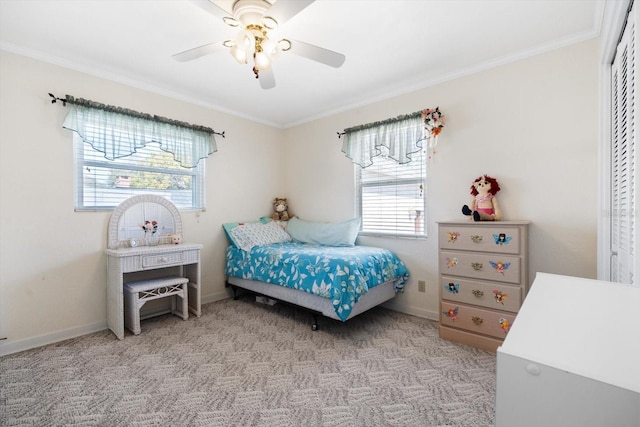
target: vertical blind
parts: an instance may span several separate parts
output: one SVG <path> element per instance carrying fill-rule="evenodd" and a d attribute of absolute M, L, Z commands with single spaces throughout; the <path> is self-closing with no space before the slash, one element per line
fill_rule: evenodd
<path fill-rule="evenodd" d="M 635 23 L 633 13 L 629 13 L 626 27 L 617 49 L 612 66 L 612 102 L 611 189 L 611 281 L 638 285 L 633 275 L 636 269 L 637 237 L 637 203 L 636 194 L 638 177 L 637 172 L 637 152 L 635 144 L 635 133 L 636 119 L 635 100 L 636 86 Z"/>

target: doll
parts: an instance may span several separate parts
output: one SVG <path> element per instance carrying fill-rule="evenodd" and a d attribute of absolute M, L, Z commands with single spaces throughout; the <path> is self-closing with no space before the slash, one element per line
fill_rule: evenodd
<path fill-rule="evenodd" d="M 462 207 L 462 213 L 475 221 L 498 221 L 502 219 L 502 215 L 495 194 L 500 191 L 500 187 L 496 179 L 485 174 L 477 178 L 473 183 L 471 187 L 471 195 L 473 196 L 470 208 L 467 204 Z"/>

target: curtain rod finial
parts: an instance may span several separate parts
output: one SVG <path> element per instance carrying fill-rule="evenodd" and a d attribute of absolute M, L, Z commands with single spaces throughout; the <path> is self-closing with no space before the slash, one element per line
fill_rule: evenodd
<path fill-rule="evenodd" d="M 51 103 L 54 104 L 58 102 L 56 101 L 61 101 L 63 106 L 66 107 L 66 103 L 67 103 L 66 99 L 60 98 L 55 96 L 51 93 L 48 93 L 48 95 L 52 98 Z"/>

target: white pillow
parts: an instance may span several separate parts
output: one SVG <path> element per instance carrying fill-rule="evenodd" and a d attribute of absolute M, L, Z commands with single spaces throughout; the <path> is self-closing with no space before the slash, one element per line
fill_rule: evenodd
<path fill-rule="evenodd" d="M 250 223 L 239 225 L 230 230 L 230 233 L 237 246 L 243 250 L 249 251 L 255 246 L 291 241 L 291 236 L 278 225 L 274 222 L 266 223 Z"/>
<path fill-rule="evenodd" d="M 313 222 L 300 220 L 299 218 L 293 217 L 287 223 L 286 230 L 293 239 L 300 242 L 331 246 L 354 246 L 360 228 L 361 218 L 355 218 L 337 223 Z"/>

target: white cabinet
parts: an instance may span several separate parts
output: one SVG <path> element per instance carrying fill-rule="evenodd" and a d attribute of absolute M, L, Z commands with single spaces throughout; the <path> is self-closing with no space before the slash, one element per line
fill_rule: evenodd
<path fill-rule="evenodd" d="M 528 222 L 524 221 L 466 222 L 439 222 L 439 245 L 440 337 L 494 352 L 509 331 L 527 291 L 528 264 L 527 259 Z"/>
<path fill-rule="evenodd" d="M 496 427 L 605 427 L 640 427 L 640 287 L 580 278 L 538 273 L 530 291 L 509 334 L 497 351 Z"/>

